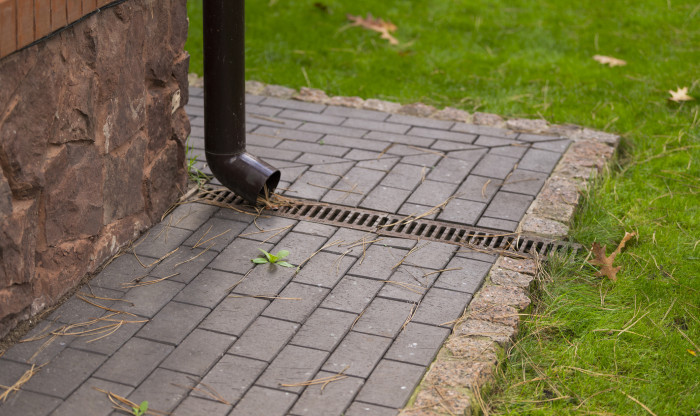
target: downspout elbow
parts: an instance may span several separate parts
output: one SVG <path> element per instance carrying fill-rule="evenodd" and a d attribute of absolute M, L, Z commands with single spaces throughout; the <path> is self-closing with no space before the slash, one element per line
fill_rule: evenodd
<path fill-rule="evenodd" d="M 244 151 L 237 154 L 217 154 L 206 152 L 206 156 L 207 162 L 214 176 L 226 187 L 249 202 L 255 204 L 259 196 L 264 196 L 272 193 L 276 188 L 280 180 L 280 172 L 270 165 L 247 152 Z"/>

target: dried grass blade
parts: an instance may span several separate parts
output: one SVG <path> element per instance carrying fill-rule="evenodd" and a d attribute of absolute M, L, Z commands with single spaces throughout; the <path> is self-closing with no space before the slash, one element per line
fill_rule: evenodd
<path fill-rule="evenodd" d="M 334 241 L 329 243 L 323 246 L 312 254 L 298 265 L 295 273 L 298 273 L 303 266 L 316 255 L 323 250 L 336 245 L 342 244 L 343 240 L 336 240 Z"/>
<path fill-rule="evenodd" d="M 132 313 L 127 312 L 103 306 L 89 300 L 77 293 L 77 297 L 82 300 L 91 305 L 105 310 L 119 314 L 124 314 L 136 317 L 138 317 L 138 316 Z"/>
<path fill-rule="evenodd" d="M 204 250 L 198 254 L 193 257 L 189 259 L 178 263 L 173 266 L 173 269 L 183 264 L 187 263 L 196 259 L 205 253 L 215 245 L 215 243 L 212 243 Z"/>
<path fill-rule="evenodd" d="M 13 385 L 9 386 L 2 386 L 5 390 L 0 396 L 0 402 L 5 402 L 11 393 L 17 391 L 35 375 L 44 365 L 38 367 L 33 364 L 31 368 L 24 373 Z"/>
<path fill-rule="evenodd" d="M 160 278 L 153 280 L 129 285 L 125 284 L 122 286 L 125 288 L 132 288 L 146 286 L 159 283 L 168 279 L 176 276 L 180 274 L 179 272 L 178 272 L 165 277 Z"/>
<path fill-rule="evenodd" d="M 291 300 L 302 300 L 302 298 L 283 297 L 275 295 L 230 295 L 227 297 L 234 298 L 249 298 L 247 297 L 254 298 L 268 299 Z"/>
<path fill-rule="evenodd" d="M 206 240 L 201 242 L 202 243 L 199 242 L 192 247 L 193 249 L 205 244 L 210 241 L 219 237 L 231 231 L 231 229 L 227 229 L 227 230 L 210 238 Z"/>
<path fill-rule="evenodd" d="M 448 271 L 451 271 L 462 270 L 462 267 L 456 267 L 454 268 L 447 268 L 430 272 L 424 274 L 423 277 L 426 277 L 430 275 Z"/>

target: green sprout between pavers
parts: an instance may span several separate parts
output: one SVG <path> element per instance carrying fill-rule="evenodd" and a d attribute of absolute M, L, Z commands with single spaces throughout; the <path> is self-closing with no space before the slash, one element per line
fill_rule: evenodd
<path fill-rule="evenodd" d="M 691 1 L 613 1 L 598 5 L 551 0 L 535 3 L 524 1 L 399 1 L 311 2 L 274 0 L 247 3 L 247 78 L 297 88 L 304 86 L 323 89 L 330 94 L 457 107 L 471 112 L 486 111 L 512 117 L 543 118 L 554 123 L 574 123 L 618 133 L 624 136 L 616 164 L 587 192 L 570 234 L 588 247 L 595 241 L 615 247 L 627 231 L 638 233 L 615 260 L 622 268 L 615 283 L 593 275 L 596 269 L 583 262 L 550 262 L 541 280 L 532 314 L 524 317 L 522 335 L 509 354 L 494 393 L 484 398 L 492 414 L 695 414 L 699 409 L 700 284 L 696 278 L 700 257 L 699 194 L 700 116 L 698 101 L 671 102 L 669 92 L 688 87 L 688 96 L 700 98 L 699 4 Z M 365 16 L 367 12 L 396 24 L 394 47 L 376 33 L 350 26 L 345 14 Z M 201 1 L 189 1 L 191 31 L 187 47 L 192 56 L 192 70 L 201 74 Z M 605 66 L 592 58 L 599 54 L 627 61 L 625 66 Z"/>

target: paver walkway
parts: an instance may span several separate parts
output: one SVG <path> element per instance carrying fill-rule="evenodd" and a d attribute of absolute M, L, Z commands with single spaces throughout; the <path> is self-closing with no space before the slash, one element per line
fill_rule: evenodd
<path fill-rule="evenodd" d="M 381 238 L 359 231 L 276 217 L 258 217 L 199 203 L 181 205 L 135 244 L 131 252 L 114 259 L 94 280 L 27 335 L 27 339 L 63 327 L 64 335 L 16 344 L 0 358 L 0 385 L 11 385 L 34 364 L 46 364 L 17 392 L 0 405 L 0 415 L 112 415 L 113 407 L 99 387 L 138 403 L 148 399 L 150 408 L 179 415 L 394 415 L 403 407 L 450 331 L 448 322 L 460 316 L 496 258 L 443 243 L 420 243 L 399 267 L 394 267 L 418 244 L 411 239 Z M 285 195 L 403 214 L 419 214 L 455 195 L 436 219 L 509 231 L 515 228 L 570 141 L 554 137 L 523 134 L 497 128 L 248 95 L 248 150 L 281 169 Z M 202 90 L 191 88 L 188 112 L 191 116 L 193 152 L 203 161 L 203 125 Z M 260 248 L 269 251 L 290 250 L 289 262 L 299 264 L 327 244 L 341 241 L 315 255 L 301 270 L 251 263 Z M 298 383 L 342 373 L 348 377 L 323 385 L 304 386 Z M 101 327 L 89 336 L 67 335 Z M 67 326 L 102 317 L 90 325 Z M 106 311 L 95 303 L 122 313 Z"/>

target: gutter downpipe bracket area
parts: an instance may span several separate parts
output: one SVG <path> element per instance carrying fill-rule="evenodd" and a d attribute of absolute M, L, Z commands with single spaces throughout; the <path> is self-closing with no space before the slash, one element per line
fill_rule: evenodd
<path fill-rule="evenodd" d="M 205 153 L 207 162 L 214 176 L 226 187 L 255 206 L 258 196 L 273 193 L 279 182 L 281 175 L 277 169 L 246 151 L 245 110 L 245 41 L 244 0 L 205 0 L 203 4 L 204 60 L 204 78 L 209 81 L 204 84 L 205 140 Z"/>

